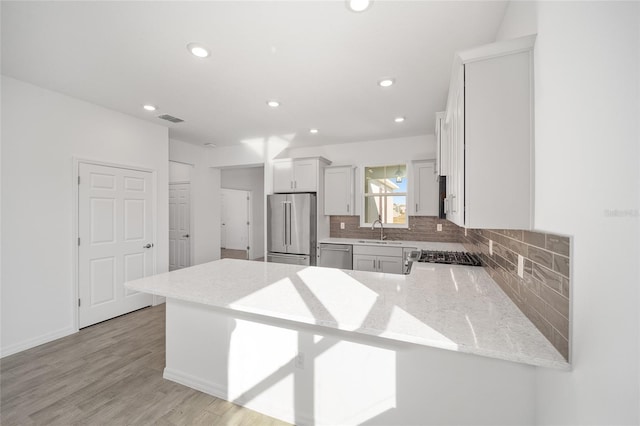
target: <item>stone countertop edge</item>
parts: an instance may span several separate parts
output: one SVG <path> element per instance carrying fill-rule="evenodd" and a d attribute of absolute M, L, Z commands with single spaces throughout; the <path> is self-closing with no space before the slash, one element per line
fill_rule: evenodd
<path fill-rule="evenodd" d="M 384 244 L 380 244 L 380 240 L 366 239 L 336 238 L 334 237 L 319 239 L 318 243 L 337 244 L 360 245 L 379 247 L 398 247 L 403 248 L 408 247 L 425 250 L 465 251 L 463 244 L 459 243 L 443 242 L 412 241 L 398 240 L 383 240 Z"/>
<path fill-rule="evenodd" d="M 322 327 L 384 339 L 476 355 L 535 366 L 570 371 L 572 366 L 563 359 L 553 359 L 511 351 L 506 351 L 493 348 L 476 347 L 459 342 L 440 338 L 426 338 L 421 336 L 385 329 L 380 330 L 373 327 L 364 327 L 360 324 L 340 323 L 335 321 L 319 320 L 311 315 L 307 316 L 297 315 L 269 308 L 258 307 L 231 302 L 223 304 L 215 300 L 215 295 L 204 294 L 200 288 L 190 292 L 185 290 L 185 286 L 189 286 L 190 277 L 179 277 L 175 275 L 183 275 L 190 270 L 204 271 L 211 268 L 215 269 L 216 265 L 235 263 L 242 269 L 242 265 L 248 266 L 252 264 L 265 265 L 283 265 L 232 259 L 225 259 L 175 271 L 156 275 L 125 283 L 126 288 L 178 300 L 205 305 L 218 309 L 223 312 L 235 312 L 293 322 L 311 326 Z M 344 274 L 351 275 L 356 272 L 359 278 L 370 276 L 376 280 L 384 280 L 385 276 L 390 280 L 399 277 L 392 274 L 345 270 Z M 287 270 L 299 271 L 309 267 L 286 265 Z M 202 273 L 194 279 L 202 281 Z M 330 268 L 311 267 L 311 268 L 328 269 Z M 458 266 L 456 268 L 473 268 Z M 499 289 L 496 283 L 492 284 Z M 550 348 L 551 343 L 546 342 Z M 532 323 L 530 327 L 535 328 Z"/>

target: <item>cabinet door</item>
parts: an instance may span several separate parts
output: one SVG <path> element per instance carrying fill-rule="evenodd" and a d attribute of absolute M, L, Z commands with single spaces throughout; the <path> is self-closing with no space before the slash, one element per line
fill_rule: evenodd
<path fill-rule="evenodd" d="M 318 161 L 314 159 L 310 160 L 293 160 L 293 192 L 313 192 L 317 191 L 318 167 Z"/>
<path fill-rule="evenodd" d="M 281 161 L 273 163 L 273 192 L 293 192 L 292 161 Z"/>
<path fill-rule="evenodd" d="M 333 167 L 324 169 L 324 215 L 353 215 L 353 178 L 352 168 L 350 167 Z"/>
<path fill-rule="evenodd" d="M 474 62 L 465 65 L 465 203 L 465 226 L 470 227 L 509 229 L 529 229 L 533 226 L 532 173 L 532 147 L 531 56 L 530 52 L 522 52 Z"/>
<path fill-rule="evenodd" d="M 414 191 L 415 215 L 420 216 L 438 216 L 438 187 L 437 176 L 435 172 L 435 161 L 426 161 L 424 162 L 418 162 L 414 163 Z"/>
<path fill-rule="evenodd" d="M 361 271 L 369 271 L 373 272 L 378 270 L 377 267 L 378 263 L 377 262 L 378 257 L 370 255 L 357 255 L 353 254 L 353 269 Z"/>
<path fill-rule="evenodd" d="M 377 260 L 378 272 L 390 273 L 397 274 L 402 274 L 403 261 L 401 257 L 396 257 L 378 256 Z"/>
<path fill-rule="evenodd" d="M 464 193 L 463 189 L 464 179 L 464 72 L 461 68 L 455 94 L 453 99 L 451 128 L 450 137 L 450 167 L 447 184 L 447 198 L 448 210 L 447 219 L 460 226 L 464 226 Z"/>

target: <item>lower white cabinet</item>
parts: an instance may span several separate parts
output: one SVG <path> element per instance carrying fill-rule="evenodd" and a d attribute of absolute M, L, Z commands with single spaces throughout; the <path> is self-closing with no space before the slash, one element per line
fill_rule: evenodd
<path fill-rule="evenodd" d="M 403 251 L 402 247 L 380 247 L 364 245 L 355 245 L 353 249 L 353 269 L 363 271 L 379 272 L 399 274 L 403 274 Z"/>

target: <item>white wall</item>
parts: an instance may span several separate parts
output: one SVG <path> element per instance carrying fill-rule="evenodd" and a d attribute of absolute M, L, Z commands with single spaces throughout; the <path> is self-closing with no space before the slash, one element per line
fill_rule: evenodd
<path fill-rule="evenodd" d="M 221 171 L 221 188 L 251 191 L 252 195 L 252 225 L 251 246 L 252 244 L 251 255 L 252 259 L 263 257 L 265 252 L 265 236 L 264 218 L 265 212 L 264 208 L 266 199 L 264 189 L 264 166 L 258 167 L 225 169 Z"/>
<path fill-rule="evenodd" d="M 168 128 L 153 124 L 16 80 L 2 76 L 2 221 L 1 352 L 3 356 L 76 332 L 74 321 L 77 305 L 75 298 L 73 263 L 74 242 L 73 215 L 74 200 L 73 157 L 146 168 L 155 170 L 157 188 L 156 273 L 168 270 Z"/>
<path fill-rule="evenodd" d="M 522 35 L 527 30 L 538 33 L 535 51 L 535 114 L 536 229 L 573 235 L 572 260 L 572 352 L 573 372 L 564 372 L 542 369 L 538 372 L 537 411 L 539 424 L 640 424 L 640 320 L 638 314 L 640 310 L 639 187 L 640 55 L 640 3 L 633 2 L 540 2 L 533 5 L 514 2 L 508 8 L 499 36 L 503 38 Z"/>
<path fill-rule="evenodd" d="M 191 182 L 191 177 L 193 166 L 190 164 L 179 163 L 174 161 L 169 161 L 169 183 L 182 183 Z"/>
<path fill-rule="evenodd" d="M 208 166 L 208 148 L 172 139 L 169 143 L 169 160 L 193 166 L 190 177 L 192 218 L 191 228 L 192 260 L 194 265 L 219 259 L 220 255 L 220 171 Z"/>
<path fill-rule="evenodd" d="M 436 152 L 435 135 L 422 135 L 420 136 L 394 139 L 349 143 L 287 149 L 280 154 L 278 158 L 296 158 L 322 156 L 332 161 L 332 166 L 343 165 L 356 165 L 366 163 L 373 164 L 389 164 L 397 162 L 435 158 Z"/>

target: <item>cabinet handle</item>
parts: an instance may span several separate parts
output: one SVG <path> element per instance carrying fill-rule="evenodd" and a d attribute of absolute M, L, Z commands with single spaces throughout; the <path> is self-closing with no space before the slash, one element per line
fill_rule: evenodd
<path fill-rule="evenodd" d="M 415 208 L 415 212 L 417 213 L 419 209 L 418 208 L 418 203 L 416 203 Z"/>
<path fill-rule="evenodd" d="M 290 189 L 293 189 L 293 181 L 290 181 Z"/>
<path fill-rule="evenodd" d="M 373 270 L 375 271 L 377 269 L 376 266 L 376 261 L 374 258 L 373 263 Z"/>
<path fill-rule="evenodd" d="M 351 205 L 347 204 L 347 211 L 349 214 L 350 210 L 350 206 Z"/>

